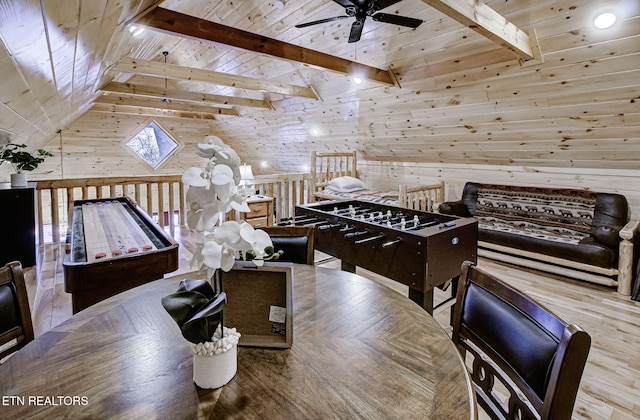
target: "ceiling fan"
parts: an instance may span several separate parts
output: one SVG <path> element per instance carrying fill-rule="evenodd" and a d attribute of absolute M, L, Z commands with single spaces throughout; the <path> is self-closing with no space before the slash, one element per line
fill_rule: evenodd
<path fill-rule="evenodd" d="M 369 16 L 376 21 L 398 25 L 414 28 L 417 28 L 423 21 L 419 19 L 385 13 L 378 13 L 378 11 L 397 3 L 402 0 L 332 0 L 345 8 L 346 15 L 337 16 L 329 18 L 299 24 L 294 27 L 301 28 L 313 25 L 335 21 L 355 16 L 356 20 L 351 27 L 348 43 L 352 43 L 360 40 L 366 17 Z"/>

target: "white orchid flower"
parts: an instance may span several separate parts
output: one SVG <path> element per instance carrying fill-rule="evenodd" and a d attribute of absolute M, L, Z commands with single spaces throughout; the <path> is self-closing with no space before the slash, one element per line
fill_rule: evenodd
<path fill-rule="evenodd" d="M 221 264 L 220 268 L 226 272 L 230 271 L 235 263 L 236 259 L 236 251 L 227 244 L 223 244 L 222 247 Z"/>
<path fill-rule="evenodd" d="M 215 228 L 212 232 L 204 236 L 205 246 L 214 242 L 217 246 L 210 245 L 203 253 L 210 259 L 203 259 L 205 265 L 210 269 L 215 269 L 220 268 L 224 271 L 229 271 L 233 266 L 241 248 L 246 246 L 240 237 L 239 232 L 240 227 L 238 223 L 234 221 L 228 221 Z"/>
<path fill-rule="evenodd" d="M 235 221 L 226 221 L 216 228 L 212 235 L 213 240 L 220 244 L 225 244 L 237 251 L 245 251 L 250 246 L 241 235 L 241 224 Z"/>
<path fill-rule="evenodd" d="M 226 150 L 230 148 L 224 144 L 222 140 L 216 136 L 210 135 L 205 137 L 204 143 L 199 143 L 197 146 L 197 152 L 198 156 L 209 159 L 213 159 L 218 152 L 223 158 L 228 159 L 228 155 L 226 154 Z"/>
<path fill-rule="evenodd" d="M 182 177 L 182 183 L 189 186 L 202 187 L 207 187 L 209 184 L 209 180 L 203 177 L 203 172 L 201 169 L 194 167 L 189 167 L 184 173 Z"/>
<path fill-rule="evenodd" d="M 187 214 L 187 223 L 190 228 L 197 231 L 202 231 L 211 230 L 216 224 L 220 218 L 220 212 L 226 212 L 227 203 L 221 203 L 216 197 L 216 190 L 203 187 L 197 187 L 191 186 L 188 190 L 186 196 L 186 201 L 189 207 Z"/>
<path fill-rule="evenodd" d="M 263 260 L 266 254 L 264 249 L 273 246 L 272 242 L 268 234 L 263 230 L 257 229 L 259 230 L 254 229 L 252 225 L 245 223 L 240 226 L 240 236 L 248 243 L 255 254 L 256 257 L 253 261 L 256 266 L 262 266 L 264 261 Z"/>
<path fill-rule="evenodd" d="M 211 183 L 215 185 L 225 185 L 231 183 L 235 185 L 233 175 L 233 170 L 228 166 L 224 164 L 219 164 L 215 166 L 211 175 Z"/>

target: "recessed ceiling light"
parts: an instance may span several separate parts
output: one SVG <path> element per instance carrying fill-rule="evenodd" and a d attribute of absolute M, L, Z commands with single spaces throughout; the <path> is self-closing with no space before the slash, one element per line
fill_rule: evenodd
<path fill-rule="evenodd" d="M 130 33 L 134 36 L 137 36 L 144 32 L 144 27 L 142 26 L 138 27 L 134 25 L 130 25 L 129 28 Z"/>
<path fill-rule="evenodd" d="M 616 15 L 611 12 L 604 12 L 597 15 L 593 22 L 595 27 L 599 29 L 605 29 L 609 28 L 615 24 L 616 20 Z"/>
<path fill-rule="evenodd" d="M 359 77 L 354 77 L 353 80 L 354 83 L 359 85 L 360 84 L 362 83 L 362 79 Z"/>

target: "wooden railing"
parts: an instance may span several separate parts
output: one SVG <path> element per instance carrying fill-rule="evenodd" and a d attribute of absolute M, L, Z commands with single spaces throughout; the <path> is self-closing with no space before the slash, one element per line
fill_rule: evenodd
<path fill-rule="evenodd" d="M 437 210 L 438 205 L 444 201 L 445 187 L 444 180 L 436 184 L 413 186 L 401 185 L 399 186 L 400 206 L 406 208 L 431 212 Z"/>
<path fill-rule="evenodd" d="M 292 173 L 286 174 L 267 176 L 257 176 L 255 182 L 255 189 L 261 193 L 274 198 L 275 204 L 275 208 L 276 220 L 293 216 L 296 205 L 308 203 L 308 187 L 309 173 Z"/>
<path fill-rule="evenodd" d="M 169 176 L 127 177 L 49 180 L 37 180 L 38 200 L 38 226 L 40 243 L 65 241 L 70 209 L 74 200 L 98 199 L 120 197 L 129 197 L 163 227 L 168 227 L 172 236 L 175 227 L 186 224 L 185 199 L 186 189 L 181 182 L 181 175 Z M 276 220 L 293 215 L 295 205 L 306 203 L 306 197 L 308 174 L 286 174 L 256 177 L 255 186 L 259 193 L 275 197 L 275 216 Z"/>

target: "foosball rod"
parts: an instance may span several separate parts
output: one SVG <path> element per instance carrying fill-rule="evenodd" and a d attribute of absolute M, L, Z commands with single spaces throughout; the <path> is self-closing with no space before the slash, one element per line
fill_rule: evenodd
<path fill-rule="evenodd" d="M 319 221 L 320 219 L 316 217 L 310 216 L 305 216 L 307 215 L 303 216 L 297 216 L 286 218 L 281 219 L 281 220 L 278 224 L 278 226 L 286 226 L 294 224 L 295 225 L 299 224 L 303 225 L 309 223 L 313 223 Z"/>

